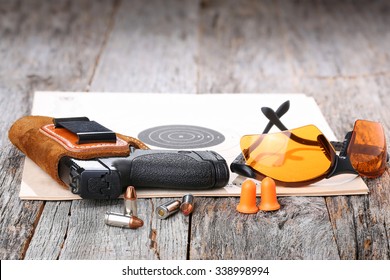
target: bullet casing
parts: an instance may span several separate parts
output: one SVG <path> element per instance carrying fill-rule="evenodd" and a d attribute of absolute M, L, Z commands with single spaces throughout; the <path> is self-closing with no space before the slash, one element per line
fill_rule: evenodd
<path fill-rule="evenodd" d="M 120 213 L 107 212 L 105 215 L 105 223 L 110 226 L 120 227 L 125 228 L 135 229 L 143 226 L 143 221 L 137 217 L 136 216 L 124 215 Z"/>
<path fill-rule="evenodd" d="M 124 214 L 127 215 L 131 215 L 136 216 L 138 215 L 137 210 L 137 197 L 135 189 L 133 186 L 129 186 L 126 191 L 124 195 Z"/>
<path fill-rule="evenodd" d="M 175 213 L 179 211 L 181 203 L 179 200 L 174 200 L 165 203 L 157 207 L 156 210 L 157 217 L 160 219 L 165 219 Z"/>
<path fill-rule="evenodd" d="M 180 204 L 180 209 L 182 213 L 186 216 L 187 216 L 193 212 L 194 206 L 194 197 L 192 194 L 188 194 L 184 196 L 183 195 L 181 206 Z"/>

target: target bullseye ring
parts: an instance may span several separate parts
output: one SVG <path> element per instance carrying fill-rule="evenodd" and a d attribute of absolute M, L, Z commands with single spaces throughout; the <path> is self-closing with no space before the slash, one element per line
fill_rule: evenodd
<path fill-rule="evenodd" d="M 153 127 L 143 131 L 138 134 L 138 138 L 146 144 L 155 146 L 157 147 L 173 149 L 188 149 L 205 148 L 214 146 L 220 144 L 225 141 L 224 135 L 214 130 L 208 128 L 189 125 L 168 125 L 164 126 Z"/>

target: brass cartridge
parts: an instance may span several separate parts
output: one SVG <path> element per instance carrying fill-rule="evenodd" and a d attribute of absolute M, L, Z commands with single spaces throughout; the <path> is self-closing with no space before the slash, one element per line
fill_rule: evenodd
<path fill-rule="evenodd" d="M 137 216 L 137 197 L 135 189 L 133 186 L 128 186 L 124 195 L 124 214 L 127 215 Z"/>
<path fill-rule="evenodd" d="M 120 213 L 107 212 L 105 215 L 105 223 L 110 226 L 120 227 L 125 228 L 136 229 L 143 226 L 143 221 L 139 218 L 135 216 L 125 215 L 124 215 Z"/>
<path fill-rule="evenodd" d="M 181 212 L 186 216 L 187 216 L 193 212 L 194 206 L 194 197 L 192 194 L 188 194 L 184 196 L 183 195 L 182 202 L 180 208 Z"/>
<path fill-rule="evenodd" d="M 157 207 L 156 210 L 157 217 L 160 219 L 165 219 L 175 213 L 179 211 L 181 203 L 179 200 L 171 200 L 173 201 L 169 201 Z"/>

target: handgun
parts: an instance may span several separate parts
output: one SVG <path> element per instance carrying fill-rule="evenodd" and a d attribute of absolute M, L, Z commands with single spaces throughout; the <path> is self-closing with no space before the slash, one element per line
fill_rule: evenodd
<path fill-rule="evenodd" d="M 87 160 L 80 160 L 66 156 L 61 158 L 59 162 L 58 174 L 61 179 L 70 189 L 72 193 L 76 194 L 85 199 L 111 199 L 119 197 L 125 190 L 127 186 L 131 185 L 135 187 L 176 189 L 189 190 L 196 190 L 218 188 L 225 186 L 229 180 L 229 169 L 225 160 L 222 156 L 213 151 L 189 151 L 185 150 L 181 151 L 171 150 L 151 150 L 133 149 L 128 157 L 116 157 L 98 158 Z"/>

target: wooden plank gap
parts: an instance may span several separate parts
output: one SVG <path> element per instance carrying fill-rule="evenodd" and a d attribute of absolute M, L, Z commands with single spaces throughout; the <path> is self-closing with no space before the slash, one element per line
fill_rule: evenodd
<path fill-rule="evenodd" d="M 158 248 L 157 239 L 157 229 L 151 228 L 149 237 L 150 241 L 150 249 L 152 249 L 155 255 L 158 260 L 161 260 L 160 253 Z"/>
<path fill-rule="evenodd" d="M 355 218 L 352 219 L 354 230 L 355 236 L 354 234 L 355 244 L 355 260 L 358 260 L 359 258 L 359 252 L 358 237 L 357 226 Z M 347 199 L 347 203 L 350 208 L 352 211 L 352 216 L 356 218 L 354 208 L 352 204 L 348 198 L 345 199 Z"/>
<path fill-rule="evenodd" d="M 189 260 L 190 260 L 190 256 L 191 242 L 191 236 L 192 230 L 191 232 L 192 224 L 192 212 L 189 216 L 188 233 L 187 248 L 187 252 L 186 259 Z"/>
<path fill-rule="evenodd" d="M 71 214 L 72 205 L 69 207 L 68 216 L 67 224 L 65 232 L 64 237 L 61 243 L 59 252 L 56 258 L 56 260 L 60 260 L 61 254 L 68 236 L 69 225 L 69 221 Z"/>
<path fill-rule="evenodd" d="M 326 196 L 324 199 L 326 208 L 328 215 L 329 220 L 331 225 L 333 238 L 335 242 L 337 249 L 338 254 L 341 260 L 341 254 L 340 247 L 338 243 L 336 232 L 337 230 L 336 225 L 333 221 L 332 223 L 332 215 L 331 215 L 327 200 Z"/>
<path fill-rule="evenodd" d="M 287 65 L 291 72 L 291 86 L 294 92 L 296 87 L 298 88 L 300 78 L 298 69 L 296 67 L 293 62 L 295 60 L 291 58 L 295 57 L 294 56 L 294 51 L 291 46 L 291 43 L 289 43 L 288 34 L 291 32 L 288 27 L 286 27 L 285 19 L 283 19 L 283 10 L 282 3 L 276 0 L 274 10 L 274 15 L 277 26 L 276 25 L 276 30 L 278 30 L 280 34 L 281 42 L 282 46 L 281 47 L 283 55 Z"/>
<path fill-rule="evenodd" d="M 161 260 L 160 252 L 158 248 L 157 239 L 157 234 L 158 236 L 157 229 L 155 228 L 153 228 L 153 221 L 155 209 L 155 207 L 152 199 L 150 199 L 151 206 L 151 218 L 149 224 L 150 231 L 149 235 L 150 243 L 149 248 L 151 249 L 158 260 Z"/>
<path fill-rule="evenodd" d="M 196 32 L 196 38 L 197 44 L 198 44 L 195 58 L 196 68 L 196 75 L 195 80 L 196 78 L 195 84 L 196 90 L 195 94 L 201 94 L 200 90 L 201 86 L 200 87 L 201 73 L 200 75 L 201 68 L 200 64 L 201 50 L 200 52 L 201 46 L 201 42 L 203 34 L 202 29 L 202 27 L 199 20 Z M 208 0 L 200 0 L 198 6 L 198 19 L 202 18 L 201 17 L 202 12 L 207 4 L 206 1 Z"/>
<path fill-rule="evenodd" d="M 390 242 L 389 235 L 387 229 L 386 221 L 385 219 L 383 223 L 384 229 L 386 240 L 388 240 L 387 245 L 387 250 L 388 254 L 387 255 L 388 259 L 390 259 Z"/>
<path fill-rule="evenodd" d="M 323 75 L 309 75 L 301 76 L 301 78 L 306 78 L 322 80 L 351 80 L 364 79 L 382 77 L 389 77 L 390 75 L 390 71 L 380 71 L 378 72 L 368 73 L 352 75 L 335 75 L 331 76 Z"/>
<path fill-rule="evenodd" d="M 157 239 L 157 229 L 151 227 L 149 235 L 150 243 L 149 248 L 152 249 L 155 255 L 158 260 L 161 260 L 160 252 L 158 248 Z"/>
<path fill-rule="evenodd" d="M 24 259 L 27 251 L 30 245 L 31 241 L 33 237 L 38 224 L 43 212 L 46 202 L 44 201 L 39 208 L 37 215 L 33 223 L 30 235 L 29 235 L 24 244 L 21 254 L 21 259 Z"/>
<path fill-rule="evenodd" d="M 108 40 L 113 29 L 115 24 L 115 19 L 120 6 L 121 6 L 122 2 L 122 0 L 115 0 L 113 4 L 111 15 L 110 15 L 108 24 L 107 29 L 104 35 L 104 38 L 98 53 L 96 57 L 91 76 L 85 89 L 86 92 L 89 92 L 94 78 L 95 76 L 96 70 L 100 62 L 102 54 L 107 45 L 108 41 Z"/>

